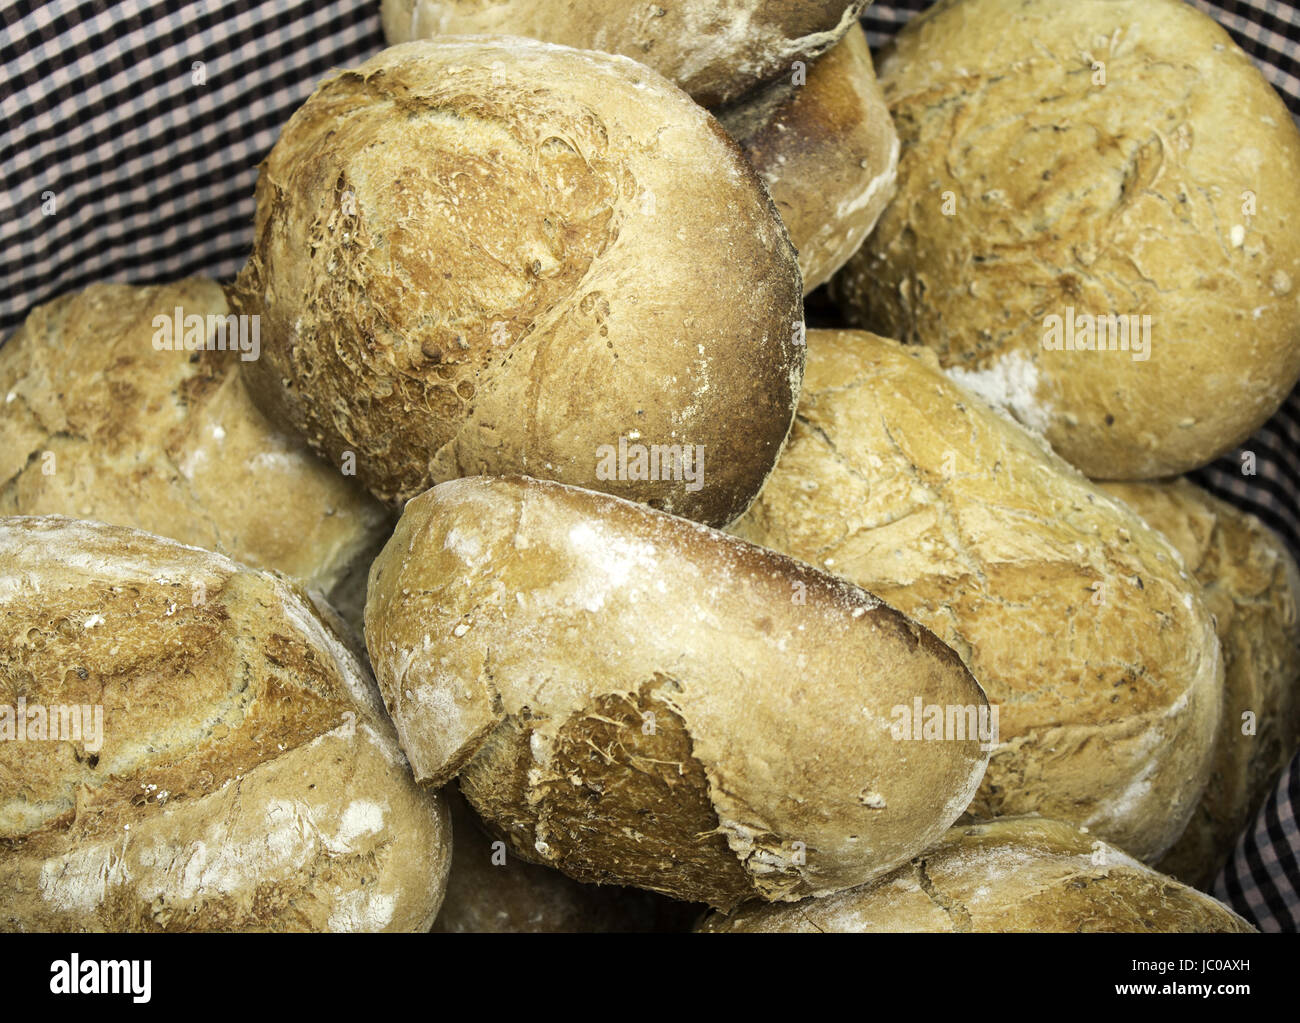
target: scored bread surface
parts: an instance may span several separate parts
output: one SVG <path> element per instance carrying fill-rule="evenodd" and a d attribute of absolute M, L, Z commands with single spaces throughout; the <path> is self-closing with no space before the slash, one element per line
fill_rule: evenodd
<path fill-rule="evenodd" d="M 428 930 L 442 897 L 450 846 L 450 822 L 440 797 L 415 786 L 367 672 L 319 617 L 306 597 L 282 578 L 244 568 L 216 554 L 132 530 L 57 517 L 0 518 L 0 632 L 0 691 L 9 707 L 63 707 L 101 707 L 103 728 L 98 740 L 86 731 L 0 743 L 0 929 L 80 931 L 229 930 Z"/>

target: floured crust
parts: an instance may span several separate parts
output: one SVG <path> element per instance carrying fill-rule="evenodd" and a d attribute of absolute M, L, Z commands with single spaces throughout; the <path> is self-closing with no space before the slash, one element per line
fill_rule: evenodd
<path fill-rule="evenodd" d="M 1055 450 L 1094 479 L 1137 479 L 1171 475 L 1201 466 L 1241 442 L 1279 407 L 1300 373 L 1300 134 L 1279 95 L 1215 19 L 1177 0 L 945 0 L 908 24 L 877 64 L 902 145 L 897 199 L 832 287 L 851 324 L 934 349 L 944 366 L 979 375 L 1026 424 L 1043 429 Z M 1059 317 L 1061 332 L 1073 316 L 1125 316 L 1149 339 L 1146 359 L 1131 350 L 1049 350 L 1049 317 Z"/>
<path fill-rule="evenodd" d="M 358 476 L 375 495 L 395 506 L 440 481 L 471 474 L 519 471 L 597 488 L 709 523 L 724 523 L 740 514 L 760 487 L 788 431 L 802 371 L 800 281 L 789 238 L 762 184 L 714 119 L 654 72 L 625 58 L 514 38 L 446 37 L 391 47 L 360 67 L 327 79 L 287 125 L 259 175 L 255 248 L 233 291 L 239 307 L 263 315 L 264 357 L 249 366 L 250 389 L 263 408 L 300 433 L 335 465 L 353 452 Z M 621 441 L 704 450 L 702 477 L 640 480 L 605 472 L 600 453 Z"/>
<path fill-rule="evenodd" d="M 831 896 L 790 905 L 745 907 L 730 917 L 714 913 L 698 929 L 714 933 L 911 932 L 1130 933 L 1247 933 L 1255 929 L 1218 901 L 1146 867 L 1083 830 L 1057 821 L 1025 817 L 952 828 L 940 843 L 895 872 L 868 885 Z"/>
<path fill-rule="evenodd" d="M 239 351 L 158 351 L 153 344 L 156 316 L 225 316 L 231 313 L 219 284 L 190 278 L 170 285 L 143 287 L 101 283 L 33 309 L 19 331 L 0 348 L 0 515 L 62 514 L 136 528 L 220 552 L 252 566 L 282 571 L 329 595 L 386 533 L 386 512 L 354 483 L 317 459 L 303 444 L 273 427 L 249 400 L 242 383 Z M 217 335 L 204 328 L 204 341 Z"/>
<path fill-rule="evenodd" d="M 0 929 L 77 931 L 230 930 L 428 930 L 441 901 L 450 849 L 450 822 L 440 798 L 415 786 L 367 672 L 296 589 L 279 577 L 242 568 L 224 557 L 137 531 L 57 517 L 0 518 L 0 560 L 7 568 L 0 586 L 0 703 L 48 707 L 102 707 L 102 745 L 88 734 L 0 741 Z"/>
<path fill-rule="evenodd" d="M 640 61 L 675 83 L 705 107 L 735 100 L 750 90 L 789 71 L 794 61 L 811 59 L 831 48 L 851 27 L 870 0 L 668 0 L 655 3 L 632 3 L 620 0 L 382 0 L 384 34 L 390 44 L 451 34 L 498 34 L 524 36 L 580 48 L 620 54 Z"/>
<path fill-rule="evenodd" d="M 1209 783 L 1182 837 L 1157 864 L 1158 868 L 1196 887 L 1208 887 L 1300 743 L 1300 576 L 1286 545 L 1259 520 L 1210 495 L 1186 479 L 1156 483 L 1107 483 L 1102 488 L 1128 505 L 1172 542 L 1203 589 L 1205 601 L 1215 620 L 1225 661 L 1224 712 L 1217 738 Z"/>
<path fill-rule="evenodd" d="M 1088 826 L 1100 837 L 1145 860 L 1160 855 L 1181 832 L 1205 784 L 1220 710 L 1223 667 L 1212 619 L 1175 549 L 1128 508 L 1107 496 L 1051 453 L 1039 439 L 946 378 L 929 350 L 908 348 L 864 332 L 808 331 L 808 371 L 795 428 L 776 470 L 750 512 L 733 528 L 737 534 L 857 582 L 926 626 L 959 652 L 999 712 L 1000 740 L 971 811 L 979 818 L 1037 812 Z"/>
<path fill-rule="evenodd" d="M 986 758 L 977 738 L 903 744 L 891 736 L 891 709 L 921 697 L 926 704 L 984 707 L 984 697 L 955 655 L 926 631 L 856 587 L 702 526 L 594 493 L 536 480 L 470 478 L 443 484 L 408 504 L 393 538 L 372 567 L 365 634 L 382 692 L 417 778 L 436 784 L 459 772 L 461 792 L 518 855 L 590 882 L 633 885 L 726 908 L 748 898 L 791 899 L 846 888 L 911 857 L 962 812 L 977 786 Z"/>
<path fill-rule="evenodd" d="M 734 104 L 716 111 L 724 128 L 736 139 L 768 188 L 797 249 L 805 295 L 828 280 L 860 247 L 894 193 L 900 144 L 874 72 L 864 30 L 856 23 L 836 46 L 808 66 L 806 82 L 796 86 L 789 75 Z"/>

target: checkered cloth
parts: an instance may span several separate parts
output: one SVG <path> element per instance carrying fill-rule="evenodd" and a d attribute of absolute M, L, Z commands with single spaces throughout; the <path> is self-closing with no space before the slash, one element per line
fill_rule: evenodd
<path fill-rule="evenodd" d="M 9 0 L 0 12 L 4 32 L 0 55 L 0 298 L 0 336 L 8 336 L 32 306 L 99 280 L 144 283 L 194 275 L 233 278 L 250 246 L 256 166 L 275 141 L 280 127 L 330 68 L 355 64 L 383 47 L 377 0 L 56 0 Z M 1294 762 L 1221 877 L 1216 891 L 1263 928 L 1295 930 L 1300 920 L 1296 808 L 1300 806 L 1300 765 Z M 1300 551 L 1300 390 L 1270 423 L 1238 450 L 1197 475 L 1207 488 L 1259 516 Z M 1223 23 L 1281 93 L 1295 115 L 1300 114 L 1300 7 L 1275 0 L 1191 0 Z M 873 48 L 884 44 L 927 0 L 870 6 L 863 19 Z M 1255 453 L 1258 475 L 1241 475 L 1244 450 Z"/>
<path fill-rule="evenodd" d="M 1217 879 L 1213 894 L 1230 904 L 1264 931 L 1300 931 L 1300 766 L 1300 755 L 1293 759 L 1259 813 L 1254 827 L 1243 835 L 1229 861 Z"/>

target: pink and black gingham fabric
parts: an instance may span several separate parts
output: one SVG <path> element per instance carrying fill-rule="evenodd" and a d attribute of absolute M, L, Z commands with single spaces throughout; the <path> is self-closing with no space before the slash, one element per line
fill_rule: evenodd
<path fill-rule="evenodd" d="M 53 0 L 0 0 L 0 336 L 8 336 L 34 305 L 100 280 L 147 283 L 200 274 L 229 280 L 241 267 L 251 242 L 256 166 L 274 143 L 280 127 L 329 69 L 359 63 L 383 47 L 378 0 Z M 1300 761 L 1294 762 L 1218 881 L 1216 892 L 1264 930 L 1296 930 L 1300 925 L 1300 842 L 1296 813 L 1300 806 Z M 1300 553 L 1300 396 L 1297 391 L 1274 419 L 1243 446 L 1256 454 L 1257 475 L 1243 476 L 1240 450 L 1197 474 L 1207 488 L 1261 517 Z M 1300 117 L 1300 6 L 1278 0 L 1191 0 L 1226 26 Z M 873 49 L 883 45 L 927 0 L 873 4 L 862 18 Z"/>

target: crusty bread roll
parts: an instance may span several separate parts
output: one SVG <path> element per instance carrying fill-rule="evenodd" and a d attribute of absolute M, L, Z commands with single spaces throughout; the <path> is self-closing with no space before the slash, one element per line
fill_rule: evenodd
<path fill-rule="evenodd" d="M 438 796 L 415 786 L 367 672 L 323 623 L 302 593 L 277 576 L 244 568 L 221 556 L 130 529 L 57 517 L 0 518 L 0 627 L 5 639 L 0 665 L 0 798 L 0 930 L 116 931 L 275 930 L 427 930 L 436 915 L 445 885 L 450 840 L 448 812 Z"/>
<path fill-rule="evenodd" d="M 316 458 L 301 442 L 275 429 L 249 400 L 240 376 L 261 332 L 243 331 L 247 352 L 240 351 L 224 317 L 231 313 L 218 283 L 191 278 L 159 287 L 98 284 L 33 309 L 22 327 L 0 349 L 0 515 L 63 514 L 137 528 L 217 551 L 252 566 L 279 570 L 332 597 L 349 572 L 368 562 L 390 529 L 388 512 L 352 481 Z M 175 312 L 198 318 L 189 350 L 175 328 Z M 225 342 L 226 350 L 196 348 Z"/>
<path fill-rule="evenodd" d="M 259 176 L 255 249 L 234 290 L 243 311 L 262 315 L 263 356 L 247 367 L 254 398 L 335 461 L 354 451 L 359 478 L 381 499 L 398 504 L 439 481 L 482 472 L 524 472 L 601 489 L 709 523 L 725 523 L 744 510 L 769 472 L 789 427 L 802 369 L 800 282 L 793 248 L 762 183 L 715 120 L 655 73 L 627 59 L 521 39 L 448 37 L 396 46 L 322 84 L 285 128 Z"/>
<path fill-rule="evenodd" d="M 1277 409 L 1300 375 L 1300 148 L 1300 136 L 1283 101 L 1216 21 L 1180 0 L 947 0 L 910 22 L 879 62 L 881 81 L 903 142 L 897 198 L 832 288 L 853 324 L 930 347 L 972 387 L 1045 434 L 1060 454 L 1095 479 L 1133 479 L 1172 475 L 1202 465 L 1242 441 Z"/>
<path fill-rule="evenodd" d="M 580 884 L 555 870 L 529 863 L 505 852 L 504 844 L 490 838 L 452 785 L 443 791 L 452 811 L 454 845 L 445 898 L 433 929 L 437 933 L 602 933 L 688 930 L 699 915 L 698 907 L 665 899 L 640 889 Z"/>
<path fill-rule="evenodd" d="M 437 487 L 408 503 L 393 537 L 372 566 L 365 616 L 367 644 L 385 700 L 418 780 L 439 784 L 459 771 L 461 793 L 518 855 L 587 882 L 636 885 L 682 899 L 727 908 L 747 898 L 794 899 L 849 887 L 904 862 L 955 820 L 973 796 L 987 758 L 974 729 L 945 741 L 904 744 L 890 732 L 894 708 L 922 704 L 988 713 L 983 695 L 955 654 L 925 630 L 856 587 L 698 524 L 587 490 L 516 477 L 461 479 Z"/>
<path fill-rule="evenodd" d="M 805 295 L 828 280 L 861 245 L 893 195 L 899 152 L 898 138 L 874 72 L 865 33 L 856 23 L 839 43 L 807 68 L 806 81 L 796 85 L 788 75 L 730 106 L 715 111 L 722 125 L 736 140 L 769 189 L 797 251 Z"/>
<path fill-rule="evenodd" d="M 928 349 L 910 349 L 863 332 L 808 331 L 808 370 L 795 429 L 777 468 L 751 511 L 734 528 L 738 535 L 809 562 L 861 585 L 931 629 L 961 655 L 998 711 L 999 742 L 971 812 L 980 817 L 1039 813 L 1079 823 L 1144 860 L 1161 854 L 1181 832 L 1204 787 L 1220 712 L 1222 661 L 1211 618 L 1173 548 L 1129 509 L 1101 492 L 1044 447 L 1043 442 L 944 377 Z"/>
<path fill-rule="evenodd" d="M 1173 543 L 1203 588 L 1205 601 L 1215 620 L 1225 662 L 1224 709 L 1208 785 L 1182 836 L 1156 867 L 1196 887 L 1208 887 L 1300 742 L 1300 577 L 1294 560 L 1282 541 L 1259 520 L 1210 495 L 1186 479 L 1156 483 L 1108 483 L 1102 488 L 1125 502 Z"/>
<path fill-rule="evenodd" d="M 851 26 L 870 0 L 674 0 L 670 3 L 632 3 L 622 0 L 383 0 L 381 9 L 385 36 L 391 44 L 451 34 L 498 34 L 524 36 L 575 47 L 625 55 L 648 65 L 689 93 L 700 105 L 711 106 L 735 100 L 757 85 L 789 72 L 795 61 L 807 61 L 831 48 Z"/>
<path fill-rule="evenodd" d="M 1224 905 L 1149 868 L 1074 826 L 1046 819 L 1026 817 L 952 828 L 939 844 L 905 866 L 871 884 L 834 895 L 790 905 L 750 905 L 729 917 L 716 913 L 703 920 L 698 930 L 715 933 L 1025 932 L 1062 933 L 1247 933 L 1255 929 Z"/>

